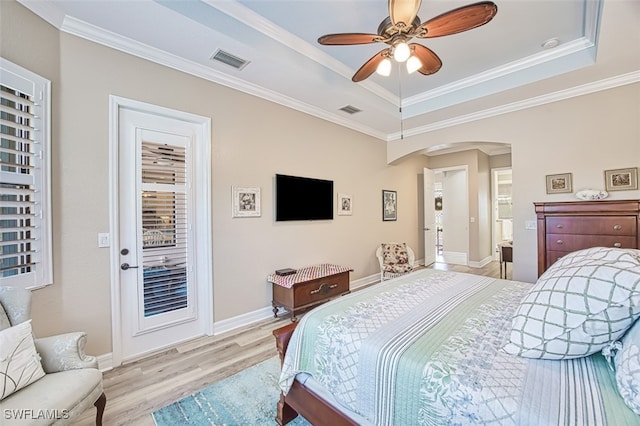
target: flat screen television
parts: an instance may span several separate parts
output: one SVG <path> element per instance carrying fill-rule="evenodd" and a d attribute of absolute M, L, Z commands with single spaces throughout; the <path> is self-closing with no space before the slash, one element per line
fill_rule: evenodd
<path fill-rule="evenodd" d="M 333 181 L 313 178 L 276 174 L 275 187 L 276 185 L 276 221 L 330 220 L 333 220 Z"/>

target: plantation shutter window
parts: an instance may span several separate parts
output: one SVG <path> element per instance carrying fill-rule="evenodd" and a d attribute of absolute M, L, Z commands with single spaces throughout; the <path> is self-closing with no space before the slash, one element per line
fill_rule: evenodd
<path fill-rule="evenodd" d="M 0 284 L 29 288 L 40 287 L 52 283 L 49 188 L 49 92 L 50 82 L 5 60 L 0 57 Z"/>

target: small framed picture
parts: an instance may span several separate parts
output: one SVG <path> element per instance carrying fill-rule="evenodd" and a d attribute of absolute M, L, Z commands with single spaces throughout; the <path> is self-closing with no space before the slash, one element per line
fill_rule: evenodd
<path fill-rule="evenodd" d="M 232 217 L 261 217 L 260 188 L 258 187 L 232 187 Z"/>
<path fill-rule="evenodd" d="M 546 194 L 565 193 L 572 193 L 572 173 L 565 173 L 563 174 L 546 175 Z"/>
<path fill-rule="evenodd" d="M 605 180 L 606 191 L 627 190 L 634 190 L 638 189 L 638 170 L 635 166 L 634 168 L 617 169 L 604 171 Z"/>
<path fill-rule="evenodd" d="M 382 201 L 383 221 L 393 221 L 397 220 L 397 192 L 388 190 L 382 190 Z"/>
<path fill-rule="evenodd" d="M 352 215 L 352 207 L 353 209 L 352 200 L 352 196 L 345 194 L 338 194 L 338 215 Z"/>

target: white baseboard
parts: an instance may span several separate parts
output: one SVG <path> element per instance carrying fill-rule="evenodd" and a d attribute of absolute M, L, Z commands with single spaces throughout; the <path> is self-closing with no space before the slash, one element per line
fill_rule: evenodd
<path fill-rule="evenodd" d="M 263 308 L 227 319 L 214 322 L 212 329 L 214 335 L 216 335 L 234 330 L 239 328 L 248 326 L 266 319 L 273 318 L 273 309 L 270 305 Z M 378 282 L 380 277 L 378 273 L 365 277 L 350 282 L 350 288 L 352 291 Z M 104 372 L 113 369 L 113 360 L 112 353 L 109 353 L 98 356 L 99 369 Z M 286 313 L 284 309 L 279 308 L 278 315 Z"/>
<path fill-rule="evenodd" d="M 223 333 L 261 321 L 273 317 L 273 309 L 270 305 L 263 308 L 227 319 L 214 322 L 213 327 L 213 335 L 217 335 Z M 278 314 L 285 312 L 280 308 Z"/>
<path fill-rule="evenodd" d="M 463 252 L 455 252 L 443 251 L 442 256 L 445 263 L 452 264 L 468 266 L 468 262 L 467 253 Z"/>
<path fill-rule="evenodd" d="M 113 369 L 113 358 L 112 353 L 108 353 L 96 357 L 98 361 L 98 368 L 103 372 L 109 371 L 109 370 Z"/>
<path fill-rule="evenodd" d="M 469 266 L 475 268 L 480 268 L 485 266 L 490 263 L 494 259 L 490 256 L 487 257 L 478 262 L 474 261 L 469 261 L 468 267 Z"/>
<path fill-rule="evenodd" d="M 263 320 L 273 317 L 273 311 L 271 305 L 251 312 L 220 321 L 214 322 L 213 329 L 213 335 L 217 335 L 226 332 L 239 328 L 244 327 Z M 350 290 L 356 290 L 359 288 L 375 283 L 379 281 L 379 274 L 375 274 L 370 276 L 361 278 L 357 280 L 350 281 Z M 285 312 L 283 308 L 279 308 L 278 315 L 283 314 Z"/>
<path fill-rule="evenodd" d="M 381 274 L 377 273 L 372 275 L 355 280 L 350 282 L 350 289 L 352 290 L 356 290 L 362 287 L 364 287 L 375 283 L 380 281 L 380 275 Z"/>

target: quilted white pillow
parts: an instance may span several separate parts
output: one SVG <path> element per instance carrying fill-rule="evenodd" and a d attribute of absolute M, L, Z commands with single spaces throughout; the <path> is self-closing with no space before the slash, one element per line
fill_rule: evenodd
<path fill-rule="evenodd" d="M 30 320 L 4 330 L 0 331 L 0 400 L 5 398 L 20 389 L 39 379 L 45 375 L 39 356 L 36 351 L 32 333 L 31 322 Z"/>
<path fill-rule="evenodd" d="M 636 321 L 622 339 L 622 348 L 616 355 L 614 360 L 616 369 L 616 381 L 619 392 L 627 406 L 633 410 L 636 414 L 640 415 L 640 321 Z"/>
<path fill-rule="evenodd" d="M 560 359 L 577 358 L 595 353 L 611 342 L 620 338 L 640 314 L 640 251 L 634 250 L 598 247 L 574 252 L 560 259 L 543 274 L 522 301 L 513 319 L 509 342 L 502 349 L 508 353 L 529 358 Z"/>

